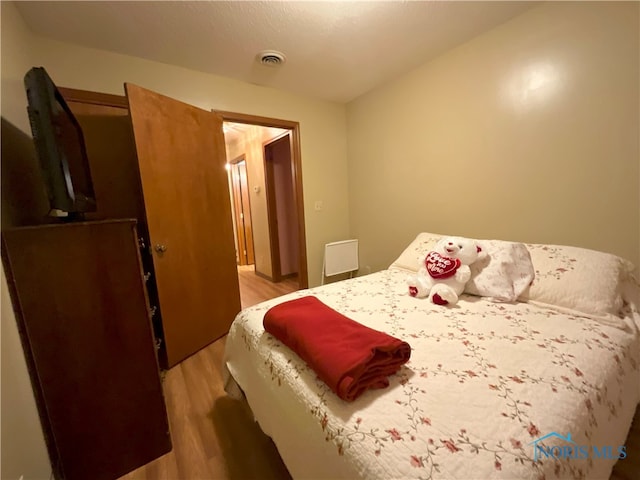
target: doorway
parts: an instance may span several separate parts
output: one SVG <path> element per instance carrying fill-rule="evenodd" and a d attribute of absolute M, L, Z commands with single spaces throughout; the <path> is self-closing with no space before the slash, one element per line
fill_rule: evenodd
<path fill-rule="evenodd" d="M 223 118 L 227 148 L 230 188 L 234 189 L 234 165 L 244 161 L 247 183 L 248 201 L 234 209 L 243 208 L 245 226 L 247 213 L 245 205 L 250 205 L 251 230 L 254 246 L 254 262 L 255 274 L 272 282 L 296 280 L 299 288 L 308 288 L 308 280 L 304 223 L 299 126 L 297 122 L 222 111 L 215 112 Z M 236 240 L 239 245 L 238 250 L 242 251 L 242 233 L 236 227 Z M 246 139 L 237 140 L 234 130 L 242 132 Z M 287 230 L 279 230 L 278 225 L 287 226 Z M 232 142 L 246 142 L 239 147 Z M 241 174 L 241 165 L 237 170 L 238 178 Z M 272 160 L 267 160 L 267 156 L 273 154 Z M 239 215 L 234 213 L 237 225 Z M 242 262 L 239 254 L 238 265 Z M 245 245 L 247 236 L 244 231 Z"/>

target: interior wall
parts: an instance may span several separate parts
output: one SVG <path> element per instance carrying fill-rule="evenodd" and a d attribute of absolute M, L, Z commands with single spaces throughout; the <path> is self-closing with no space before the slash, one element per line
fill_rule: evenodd
<path fill-rule="evenodd" d="M 316 99 L 170 65 L 65 43 L 35 36 L 31 38 L 33 46 L 32 57 L 34 62 L 45 67 L 56 84 L 66 87 L 122 95 L 124 82 L 132 83 L 207 110 L 215 109 L 300 122 L 302 169 L 308 272 L 310 285 L 318 284 L 322 266 L 322 251 L 328 237 L 346 237 L 349 232 L 347 179 L 346 152 L 346 105 Z M 324 211 L 318 212 L 312 208 L 316 200 L 324 200 Z M 3 51 L 13 46 L 3 44 Z"/>
<path fill-rule="evenodd" d="M 0 349 L 1 353 L 0 366 L 0 400 L 2 408 L 0 423 L 0 479 L 15 480 L 23 476 L 24 480 L 48 479 L 52 473 L 47 452 L 15 319 L 8 291 L 4 266 L 0 266 Z M 22 140 L 31 137 L 24 96 L 23 77 L 32 65 L 30 36 L 13 5 L 0 1 L 2 57 L 0 87 L 1 91 L 3 185 L 5 191 L 4 177 L 6 164 L 19 162 L 13 156 L 21 156 L 24 161 L 33 161 L 33 152 L 24 148 L 4 149 L 11 135 L 14 145 L 27 143 Z M 3 204 L 3 228 L 9 225 L 12 219 L 19 223 L 19 212 L 13 208 L 7 210 Z M 13 182 L 24 181 L 18 177 Z"/>
<path fill-rule="evenodd" d="M 387 267 L 419 231 L 542 243 L 571 244 L 620 254 L 638 265 L 640 260 L 639 47 L 639 4 L 634 2 L 546 2 L 348 104 L 349 203 L 352 233 L 360 239 L 361 265 L 375 270 Z"/>

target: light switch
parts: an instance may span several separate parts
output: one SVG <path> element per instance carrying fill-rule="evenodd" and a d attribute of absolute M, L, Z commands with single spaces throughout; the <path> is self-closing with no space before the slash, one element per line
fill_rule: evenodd
<path fill-rule="evenodd" d="M 321 211 L 323 208 L 323 202 L 322 200 L 318 200 L 316 201 L 315 202 L 315 211 Z"/>

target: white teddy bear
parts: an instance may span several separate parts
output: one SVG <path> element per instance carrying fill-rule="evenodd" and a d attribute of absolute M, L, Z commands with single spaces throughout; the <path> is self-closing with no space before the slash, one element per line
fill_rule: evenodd
<path fill-rule="evenodd" d="M 460 237 L 444 237 L 436 243 L 433 250 L 429 252 L 417 274 L 409 277 L 407 281 L 410 295 L 417 298 L 424 298 L 428 296 L 433 303 L 440 305 L 455 305 L 458 301 L 459 296 L 464 290 L 466 284 L 471 276 L 470 265 L 487 255 L 478 242 L 471 239 Z"/>

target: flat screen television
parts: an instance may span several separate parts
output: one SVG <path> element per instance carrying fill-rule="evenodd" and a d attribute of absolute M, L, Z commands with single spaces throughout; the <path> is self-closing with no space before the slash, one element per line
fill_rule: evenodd
<path fill-rule="evenodd" d="M 28 102 L 27 108 L 34 142 L 42 171 L 51 208 L 49 215 L 71 219 L 83 219 L 85 213 L 96 211 L 96 198 L 93 186 L 82 128 L 58 89 L 43 67 L 34 67 L 27 72 L 24 81 Z"/>

